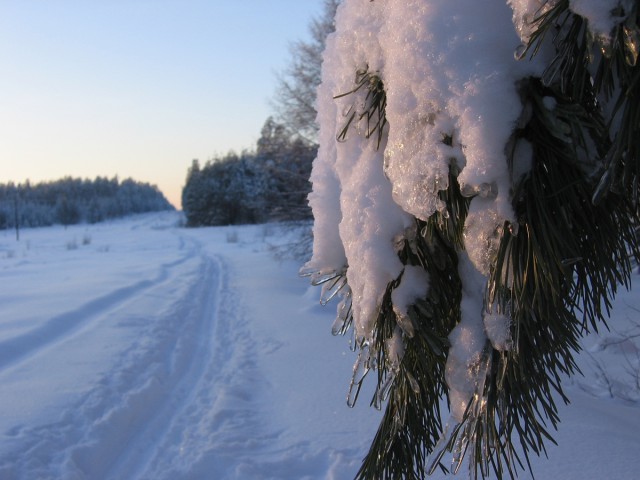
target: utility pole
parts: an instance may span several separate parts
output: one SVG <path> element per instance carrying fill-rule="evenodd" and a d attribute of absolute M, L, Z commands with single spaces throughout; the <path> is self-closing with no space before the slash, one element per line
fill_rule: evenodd
<path fill-rule="evenodd" d="M 15 187 L 14 204 L 14 219 L 16 234 L 16 241 L 19 241 L 19 194 L 20 186 L 19 184 Z"/>

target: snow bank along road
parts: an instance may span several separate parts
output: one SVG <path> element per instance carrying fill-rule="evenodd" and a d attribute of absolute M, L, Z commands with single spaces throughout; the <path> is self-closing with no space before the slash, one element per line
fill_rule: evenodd
<path fill-rule="evenodd" d="M 304 344 L 317 342 L 317 338 L 294 338 L 311 332 L 295 332 L 294 328 L 319 313 L 299 311 L 305 285 L 295 277 L 295 265 L 274 263 L 269 257 L 264 240 L 268 227 L 190 230 L 176 228 L 177 214 L 155 214 L 94 226 L 24 230 L 18 243 L 11 232 L 2 232 L 0 246 L 0 479 L 267 478 L 351 478 L 359 460 L 350 441 L 357 425 L 327 424 L 343 406 L 343 388 L 333 389 L 340 396 L 334 399 L 322 381 L 313 381 L 320 373 L 319 357 L 305 364 Z M 326 353 L 333 363 L 347 346 L 333 344 Z M 341 371 L 340 388 L 347 383 L 349 358 L 335 369 Z M 327 321 L 317 321 L 318 333 L 327 337 Z M 307 395 L 318 395 L 308 403 Z"/>
<path fill-rule="evenodd" d="M 162 213 L 88 226 L 24 230 L 18 243 L 13 232 L 0 231 L 0 480 L 26 479 L 154 479 L 352 479 L 377 427 L 379 413 L 368 407 L 369 392 L 363 392 L 358 408 L 348 409 L 344 400 L 355 355 L 348 351 L 348 341 L 329 335 L 335 306 L 321 308 L 317 303 L 318 292 L 297 277 L 298 263 L 273 261 L 268 245 L 283 240 L 275 226 L 209 228 L 193 230 L 178 228 L 178 213 Z M 640 479 L 640 386 L 636 389 L 627 372 L 640 358 L 637 339 L 620 342 L 619 331 L 633 327 L 640 303 L 633 292 L 622 296 L 612 332 L 588 341 L 583 369 L 592 375 L 568 383 L 573 406 L 562 409 L 558 448 L 549 444 L 549 459 L 535 460 L 536 479 Z M 602 382 L 605 369 L 610 382 Z M 591 368 L 596 360 L 601 370 Z"/>

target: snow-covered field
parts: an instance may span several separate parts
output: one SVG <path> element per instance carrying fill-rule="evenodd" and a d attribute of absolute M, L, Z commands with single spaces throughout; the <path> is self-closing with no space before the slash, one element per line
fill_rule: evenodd
<path fill-rule="evenodd" d="M 12 231 L 0 231 L 0 479 L 353 479 L 375 431 L 381 414 L 368 406 L 367 391 L 353 410 L 346 406 L 345 398 L 355 354 L 348 350 L 347 339 L 331 337 L 330 330 L 335 306 L 319 307 L 318 292 L 297 276 L 299 265 L 292 261 L 275 261 L 269 247 L 281 239 L 277 227 L 263 226 L 180 229 L 178 212 L 145 215 L 103 224 L 23 230 L 18 243 Z M 584 340 L 586 351 L 579 359 L 586 377 L 565 382 L 573 405 L 561 409 L 561 430 L 554 435 L 560 446 L 548 445 L 549 459 L 535 459 L 534 470 L 538 479 L 640 479 L 640 379 L 630 374 L 640 370 L 640 297 L 634 292 L 620 294 L 609 331 Z M 637 337 L 622 341 L 623 333 Z"/>

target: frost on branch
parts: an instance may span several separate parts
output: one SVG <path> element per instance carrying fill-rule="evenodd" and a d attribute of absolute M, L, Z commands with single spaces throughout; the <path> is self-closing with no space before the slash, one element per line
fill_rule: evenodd
<path fill-rule="evenodd" d="M 417 0 L 395 1 L 345 0 L 338 9 L 335 33 L 328 38 L 318 96 L 320 147 L 312 172 L 313 191 L 309 198 L 315 216 L 313 257 L 302 271 L 316 284 L 323 283 L 322 301 L 339 296 L 334 333 L 353 332 L 353 348 L 359 351 L 347 400 L 353 405 L 369 372 L 377 374 L 377 389 L 371 404 L 386 411 L 358 478 L 420 477 L 437 468 L 458 470 L 466 458 L 472 475 L 512 475 L 527 462 L 529 453 L 541 454 L 559 420 L 553 395 L 565 399 L 560 376 L 575 372 L 573 357 L 581 334 L 603 322 L 618 284 L 627 282 L 630 269 L 626 248 L 633 247 L 634 208 L 619 189 L 636 184 L 635 153 L 637 135 L 618 137 L 628 127 L 623 121 L 629 109 L 615 92 L 620 85 L 638 88 L 639 82 L 605 77 L 602 58 L 588 52 L 595 30 L 604 28 L 596 14 L 582 17 L 592 2 L 517 0 L 498 2 Z M 620 54 L 609 57 L 628 66 L 634 38 L 628 31 L 637 15 L 625 1 L 616 3 L 610 38 L 623 38 Z M 444 425 L 440 408 L 446 398 L 451 413 Z M 558 36 L 545 36 L 546 28 L 556 28 Z"/>

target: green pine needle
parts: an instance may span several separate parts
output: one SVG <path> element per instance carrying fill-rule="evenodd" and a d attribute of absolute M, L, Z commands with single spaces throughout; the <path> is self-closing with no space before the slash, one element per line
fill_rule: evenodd
<path fill-rule="evenodd" d="M 384 128 L 387 122 L 385 113 L 386 105 L 386 95 L 383 82 L 379 75 L 369 72 L 368 68 L 356 71 L 355 87 L 351 90 L 342 94 L 336 95 L 334 99 L 341 98 L 350 95 L 355 94 L 363 89 L 367 92 L 364 101 L 363 111 L 359 113 L 355 102 L 344 116 L 348 119 L 336 137 L 339 142 L 346 141 L 348 132 L 353 124 L 365 119 L 366 123 L 365 137 L 369 139 L 372 135 L 377 134 L 377 141 L 376 148 L 379 149 L 383 136 Z"/>

